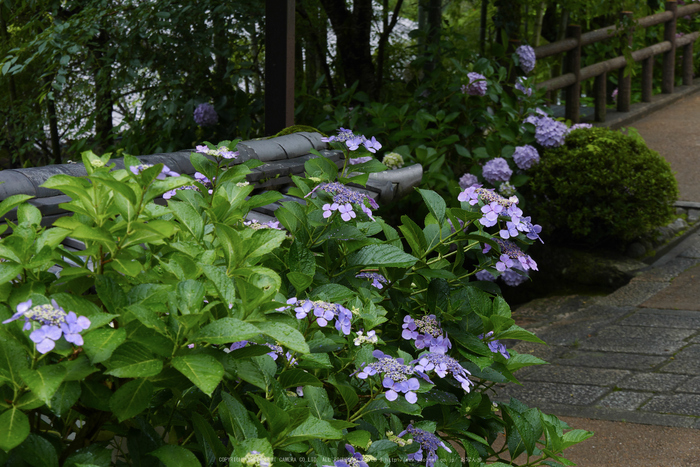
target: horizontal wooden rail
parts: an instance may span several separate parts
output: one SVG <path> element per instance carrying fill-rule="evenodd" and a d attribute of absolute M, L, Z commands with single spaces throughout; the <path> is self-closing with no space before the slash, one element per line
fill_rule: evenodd
<path fill-rule="evenodd" d="M 579 105 L 581 81 L 595 77 L 594 99 L 596 108 L 595 117 L 597 121 L 605 121 L 605 107 L 607 98 L 605 86 L 607 72 L 618 71 L 619 77 L 618 111 L 625 112 L 629 111 L 631 95 L 631 76 L 624 74 L 624 69 L 628 63 L 626 57 L 622 55 L 581 68 L 580 63 L 581 47 L 606 40 L 624 34 L 625 42 L 632 46 L 632 32 L 614 25 L 580 34 L 580 26 L 571 25 L 568 29 L 566 39 L 534 48 L 537 60 L 562 53 L 566 53 L 564 73 L 557 77 L 538 83 L 536 87 L 550 92 L 566 88 L 565 116 L 576 124 L 579 120 Z M 675 57 L 677 48 L 683 48 L 682 73 L 684 86 L 692 84 L 693 74 L 693 44 L 700 36 L 700 30 L 677 37 L 676 30 L 676 22 L 679 17 L 691 16 L 700 13 L 700 2 L 678 7 L 676 0 L 666 0 L 666 11 L 652 15 L 633 21 L 633 27 L 647 28 L 655 25 L 664 24 L 664 39 L 659 43 L 631 52 L 632 61 L 642 63 L 642 102 L 651 102 L 654 57 L 663 54 L 662 93 L 673 93 L 675 77 Z M 632 12 L 621 12 L 620 21 L 629 21 Z"/>

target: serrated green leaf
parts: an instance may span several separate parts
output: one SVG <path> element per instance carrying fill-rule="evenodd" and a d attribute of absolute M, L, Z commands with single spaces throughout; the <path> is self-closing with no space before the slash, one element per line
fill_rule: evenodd
<path fill-rule="evenodd" d="M 7 452 L 19 445 L 26 439 L 30 432 L 30 427 L 28 417 L 19 409 L 14 407 L 0 414 L 0 424 L 3 428 L 0 432 L 0 449 Z"/>
<path fill-rule="evenodd" d="M 147 379 L 135 379 L 124 384 L 114 393 L 110 399 L 109 404 L 112 411 L 117 417 L 120 423 L 125 420 L 133 417 L 137 415 L 147 408 L 153 395 L 153 386 Z"/>
<path fill-rule="evenodd" d="M 348 261 L 348 265 L 352 267 L 382 266 L 385 267 L 401 267 L 405 268 L 413 266 L 419 259 L 404 252 L 400 249 L 392 245 L 384 244 L 375 244 L 366 246 L 349 256 Z"/>
<path fill-rule="evenodd" d="M 166 444 L 151 452 L 149 455 L 157 457 L 166 467 L 180 467 L 201 466 L 201 464 L 192 452 L 180 446 Z"/>
<path fill-rule="evenodd" d="M 115 349 L 121 345 L 126 340 L 126 330 L 122 328 L 115 329 L 111 328 L 101 328 L 90 332 L 85 335 L 83 349 L 90 360 L 92 364 L 99 363 L 109 359 Z"/>
<path fill-rule="evenodd" d="M 195 354 L 176 357 L 172 359 L 172 365 L 185 376 L 203 392 L 209 396 L 211 395 L 223 378 L 224 369 L 220 362 L 210 355 L 202 354 Z"/>
<path fill-rule="evenodd" d="M 143 378 L 157 375 L 163 369 L 163 361 L 159 358 L 155 356 L 143 346 L 135 342 L 127 342 L 118 347 L 112 354 L 109 360 L 103 362 L 108 369 L 105 373 L 111 375 L 121 378 Z"/>
<path fill-rule="evenodd" d="M 45 403 L 49 406 L 52 397 L 57 390 L 67 373 L 65 367 L 58 365 L 47 365 L 35 370 L 25 369 L 20 372 L 20 375 L 30 389 Z"/>
<path fill-rule="evenodd" d="M 305 354 L 310 353 L 308 345 L 303 335 L 296 329 L 282 323 L 265 321 L 263 322 L 257 323 L 257 327 L 262 333 L 271 337 L 284 346 L 291 350 Z"/>
<path fill-rule="evenodd" d="M 263 332 L 254 325 L 235 318 L 223 318 L 212 322 L 203 328 L 189 340 L 193 342 L 206 342 L 212 344 L 228 344 L 244 340 L 249 340 L 259 335 Z"/>

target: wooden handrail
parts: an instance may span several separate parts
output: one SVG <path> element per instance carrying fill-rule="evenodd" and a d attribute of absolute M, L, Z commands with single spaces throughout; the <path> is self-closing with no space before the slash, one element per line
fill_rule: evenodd
<path fill-rule="evenodd" d="M 580 63 L 580 47 L 606 40 L 624 33 L 628 35 L 631 47 L 631 35 L 628 30 L 620 29 L 618 24 L 580 34 L 569 33 L 565 39 L 535 48 L 535 57 L 539 59 L 563 53 L 567 54 L 565 61 L 565 72 L 560 76 L 538 83 L 536 88 L 551 91 L 566 89 L 565 116 L 576 124 L 579 120 L 580 82 L 595 77 L 595 86 L 594 97 L 596 110 L 595 117 L 597 121 L 605 121 L 606 90 L 605 85 L 607 72 L 617 71 L 619 73 L 620 91 L 618 98 L 618 111 L 629 111 L 630 99 L 630 77 L 623 74 L 627 59 L 622 55 L 581 68 Z M 634 22 L 635 27 L 645 28 L 664 23 L 664 40 L 658 43 L 632 52 L 631 59 L 636 62 L 642 62 L 642 100 L 648 103 L 651 99 L 654 56 L 664 54 L 663 66 L 662 93 L 673 93 L 675 74 L 675 53 L 677 48 L 683 47 L 683 85 L 692 85 L 693 74 L 692 51 L 694 41 L 700 37 L 700 30 L 676 38 L 676 22 L 679 17 L 691 16 L 700 13 L 700 4 L 695 3 L 678 7 L 676 0 L 666 0 L 666 11 L 641 18 Z"/>

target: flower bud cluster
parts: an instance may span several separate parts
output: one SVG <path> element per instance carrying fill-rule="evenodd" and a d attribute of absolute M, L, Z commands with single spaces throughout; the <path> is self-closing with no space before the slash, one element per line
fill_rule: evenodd
<path fill-rule="evenodd" d="M 383 375 L 382 384 L 386 389 L 385 396 L 389 401 L 395 401 L 400 393 L 404 394 L 405 400 L 412 404 L 417 403 L 417 395 L 414 391 L 420 388 L 420 384 L 417 378 L 412 375 L 417 374 L 430 383 L 427 375 L 411 366 L 404 364 L 403 358 L 396 358 L 386 355 L 381 350 L 374 350 L 372 354 L 377 360 L 376 362 L 364 365 L 357 371 L 357 377 L 361 379 L 366 379 L 370 376 L 379 375 Z"/>
<path fill-rule="evenodd" d="M 408 315 L 404 317 L 402 328 L 402 337 L 407 340 L 415 340 L 414 344 L 417 349 L 427 348 L 432 352 L 444 354 L 453 346 L 448 338 L 444 335 L 439 323 L 436 318 L 435 315 L 431 314 L 417 320 Z"/>
<path fill-rule="evenodd" d="M 336 211 L 341 212 L 341 218 L 346 222 L 357 216 L 352 206 L 359 206 L 364 213 L 373 221 L 372 209 L 377 209 L 379 206 L 375 200 L 364 194 L 350 189 L 341 183 L 337 182 L 326 182 L 318 185 L 309 193 L 305 197 L 310 196 L 318 190 L 324 191 L 332 196 L 334 203 L 328 203 L 323 206 L 323 214 L 324 218 L 328 218 Z"/>

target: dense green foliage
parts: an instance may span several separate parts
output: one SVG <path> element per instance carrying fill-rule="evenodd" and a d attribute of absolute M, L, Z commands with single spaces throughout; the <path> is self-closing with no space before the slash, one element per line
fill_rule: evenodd
<path fill-rule="evenodd" d="M 673 205 L 678 195 L 678 187 L 668 162 L 646 146 L 641 138 L 602 128 L 576 130 L 570 133 L 564 146 L 544 151 L 541 163 L 532 170 L 528 195 L 529 205 L 539 220 L 558 229 L 558 233 L 592 244 L 607 240 L 629 241 L 669 221 L 673 211 Z"/>
<path fill-rule="evenodd" d="M 461 467 L 527 454 L 527 465 L 567 465 L 561 451 L 591 436 L 514 399 L 496 402 L 495 384 L 516 383 L 515 370 L 544 362 L 530 355 L 509 351 L 499 339 L 542 341 L 514 323 L 507 304 L 492 283 L 473 280 L 476 272 L 505 261 L 495 237 L 480 223 L 482 202 L 447 202 L 434 191 L 420 190 L 430 214 L 417 222 L 405 217 L 396 229 L 371 212 L 372 204 L 361 199 L 351 215 L 333 209 L 328 183 L 348 182 L 332 161 L 319 157 L 306 161 L 306 178 L 297 177 L 289 194 L 306 200 L 284 202 L 274 213 L 282 227 L 244 222 L 250 209 L 281 199 L 276 192 L 255 193 L 245 181 L 253 162 L 228 167 L 228 161 L 193 153 L 191 163 L 210 183 L 183 176 L 162 177 L 164 166 L 142 167 L 137 159 L 125 155 L 126 170 L 110 170 L 109 155 L 82 154 L 88 177 L 54 176 L 43 185 L 70 194 L 72 201 L 62 206 L 75 213 L 44 229 L 39 211 L 20 194 L 0 202 L 2 214 L 17 205 L 18 222 L 0 244 L 0 453 L 2 465 L 138 465 L 143 466 L 322 467 L 356 454 L 372 467 L 405 466 Z M 64 337 L 51 336 L 37 309 L 60 321 L 62 310 L 90 319 L 80 332 L 61 325 Z M 59 243 L 67 236 L 86 242 L 84 251 L 69 251 Z M 177 190 L 165 205 L 153 203 L 156 197 L 185 185 L 198 188 Z M 432 367 L 425 358 L 448 362 L 446 367 Z M 357 274 L 382 275 L 380 284 Z M 531 242 L 520 233 L 512 245 Z M 420 437 L 438 440 L 422 445 Z"/>

